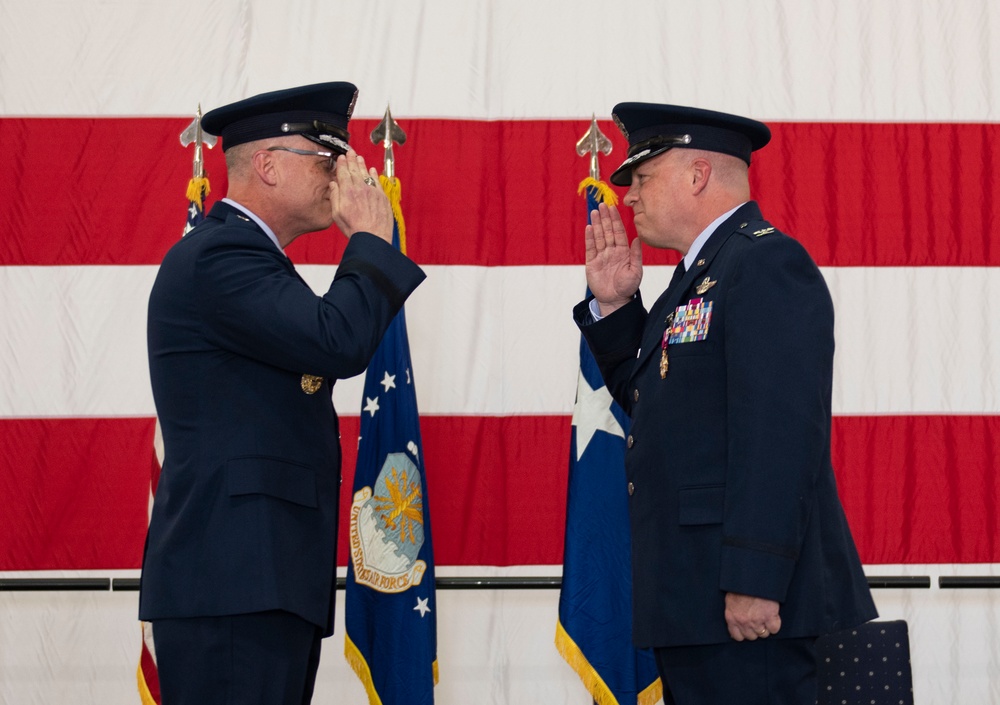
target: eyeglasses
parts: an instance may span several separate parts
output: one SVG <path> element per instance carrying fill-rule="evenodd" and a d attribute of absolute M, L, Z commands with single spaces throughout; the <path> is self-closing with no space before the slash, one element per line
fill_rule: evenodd
<path fill-rule="evenodd" d="M 307 156 L 312 156 L 325 157 L 328 161 L 323 165 L 327 172 L 333 172 L 335 167 L 338 154 L 326 151 L 313 151 L 281 146 L 274 146 L 267 148 L 267 151 L 284 151 Z"/>

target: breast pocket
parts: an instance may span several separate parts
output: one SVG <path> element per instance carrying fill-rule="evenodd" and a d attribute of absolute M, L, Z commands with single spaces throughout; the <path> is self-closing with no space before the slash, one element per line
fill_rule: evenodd
<path fill-rule="evenodd" d="M 678 491 L 679 504 L 678 519 L 679 525 L 698 525 L 721 524 L 724 516 L 725 485 L 682 488 Z"/>
<path fill-rule="evenodd" d="M 259 494 L 273 497 L 307 507 L 317 508 L 317 473 L 312 467 L 276 458 L 257 456 L 246 456 L 232 459 L 228 461 L 226 470 L 229 495 L 234 497 L 248 495 Z"/>
<path fill-rule="evenodd" d="M 714 341 L 706 340 L 700 341 L 674 344 L 668 346 L 668 354 L 671 359 L 678 358 L 710 355 L 715 353 L 718 347 Z"/>
<path fill-rule="evenodd" d="M 677 307 L 669 319 L 669 328 L 665 332 L 669 355 L 674 356 L 703 355 L 714 352 L 715 346 L 714 341 L 709 339 L 713 317 L 717 314 L 715 301 L 698 297 L 690 299 L 684 304 Z M 718 337 L 712 334 L 712 338 Z"/>

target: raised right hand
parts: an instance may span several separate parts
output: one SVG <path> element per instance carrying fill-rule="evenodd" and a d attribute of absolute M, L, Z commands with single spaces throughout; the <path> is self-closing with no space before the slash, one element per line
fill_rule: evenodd
<path fill-rule="evenodd" d="M 637 237 L 629 246 L 623 222 L 617 208 L 602 203 L 597 210 L 591 212 L 591 222 L 585 229 L 586 261 L 586 273 L 588 285 L 599 305 L 603 317 L 631 301 L 638 289 L 642 278 L 642 266 L 641 243 Z"/>
<path fill-rule="evenodd" d="M 333 219 L 338 228 L 349 238 L 356 232 L 365 231 L 373 234 L 390 243 L 392 242 L 394 220 L 389 200 L 379 183 L 377 171 L 373 168 L 367 169 L 363 158 L 351 149 L 346 154 L 338 157 L 333 178 L 330 184 L 330 197 Z M 374 180 L 374 187 L 364 181 L 369 177 Z"/>

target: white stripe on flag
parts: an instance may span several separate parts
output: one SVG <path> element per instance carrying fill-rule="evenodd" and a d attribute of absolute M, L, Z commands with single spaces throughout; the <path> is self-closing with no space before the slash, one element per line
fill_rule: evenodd
<path fill-rule="evenodd" d="M 227 0 L 199 5 L 197 22 L 183 3 L 126 4 L 10 2 L 0 5 L 0 44 L 5 50 L 0 67 L 0 115 L 191 115 L 199 102 L 207 108 L 264 91 L 333 79 L 350 79 L 361 88 L 356 116 L 380 117 L 390 101 L 396 116 L 487 119 L 510 118 L 589 118 L 594 111 L 605 116 L 619 100 L 642 100 L 700 105 L 770 120 L 865 121 L 980 121 L 1000 116 L 1000 56 L 1000 16 L 991 0 L 916 3 L 904 0 L 791 3 L 773 0 L 666 3 L 656 0 L 634 0 L 625 12 L 598 0 L 577 0 L 571 5 L 533 1 L 373 3 L 361 0 L 309 4 L 308 11 L 289 15 L 284 2 Z M 325 28 L 345 25 L 350 29 L 332 43 Z M 739 39 L 715 42 L 705 51 L 704 36 Z"/>
<path fill-rule="evenodd" d="M 836 306 L 837 334 L 834 404 L 835 414 L 1000 414 L 1000 318 L 988 303 L 1000 300 L 999 268 L 881 268 L 823 268 Z M 427 266 L 428 278 L 406 306 L 415 373 L 422 382 L 418 400 L 422 414 L 441 415 L 571 415 L 577 372 L 574 365 L 579 339 L 569 311 L 585 292 L 582 266 L 497 267 Z M 149 266 L 94 267 L 0 267 L 0 297 L 5 303 L 5 315 L 0 318 L 0 417 L 101 416 L 152 416 L 154 412 L 147 371 L 145 337 L 146 302 L 156 268 Z M 334 401 L 342 414 L 357 415 L 363 377 L 337 383 Z M 669 278 L 670 266 L 647 267 L 643 290 L 647 305 L 653 302 Z M 336 268 L 309 265 L 298 268 L 316 290 L 324 291 Z"/>

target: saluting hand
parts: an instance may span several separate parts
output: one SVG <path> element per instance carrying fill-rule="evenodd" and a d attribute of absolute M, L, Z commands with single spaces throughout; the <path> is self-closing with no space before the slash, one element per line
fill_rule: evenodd
<path fill-rule="evenodd" d="M 642 277 L 642 265 L 641 244 L 637 237 L 629 246 L 623 222 L 617 208 L 602 203 L 597 210 L 591 212 L 591 222 L 586 228 L 585 233 L 587 282 L 600 307 L 601 315 L 605 316 L 629 302 L 638 290 Z"/>
<path fill-rule="evenodd" d="M 356 232 L 363 231 L 371 233 L 390 243 L 393 235 L 393 215 L 389 201 L 378 180 L 378 174 L 375 168 L 366 169 L 364 158 L 350 148 L 346 155 L 338 156 L 333 179 L 330 183 L 330 197 L 333 219 L 338 228 L 349 238 Z"/>

